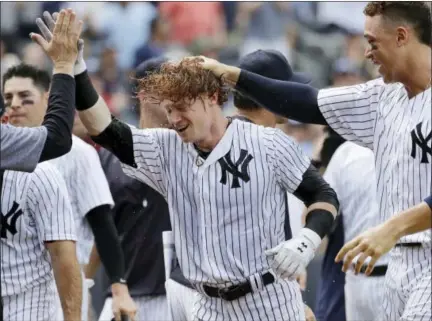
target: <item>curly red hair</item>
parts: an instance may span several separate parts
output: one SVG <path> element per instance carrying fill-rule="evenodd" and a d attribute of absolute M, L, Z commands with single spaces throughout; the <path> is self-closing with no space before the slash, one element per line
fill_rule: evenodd
<path fill-rule="evenodd" d="M 221 106 L 228 100 L 228 90 L 223 84 L 222 80 L 214 75 L 211 71 L 206 70 L 201 67 L 199 58 L 184 59 L 179 63 L 167 62 L 161 65 L 160 69 L 150 73 L 145 77 L 138 80 L 138 91 L 144 93 L 154 93 L 160 100 L 167 99 L 172 101 L 176 104 L 194 102 L 197 98 L 210 97 L 217 93 L 218 104 Z"/>

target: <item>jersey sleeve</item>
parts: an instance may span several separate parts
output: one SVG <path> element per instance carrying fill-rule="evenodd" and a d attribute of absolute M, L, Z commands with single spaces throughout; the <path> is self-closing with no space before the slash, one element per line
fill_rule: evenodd
<path fill-rule="evenodd" d="M 48 241 L 71 240 L 76 241 L 76 234 L 74 216 L 72 210 L 69 196 L 67 190 L 66 184 L 60 173 L 51 165 L 47 163 L 43 163 L 36 168 L 29 186 L 28 193 L 28 207 L 35 220 L 40 241 Z"/>
<path fill-rule="evenodd" d="M 76 167 L 79 171 L 75 177 L 75 182 L 71 192 L 75 194 L 74 197 L 77 201 L 76 204 L 80 215 L 85 215 L 90 211 L 95 208 L 102 205 L 109 205 L 113 208 L 114 203 L 107 179 L 104 172 L 98 155 L 96 151 L 93 147 L 85 146 L 89 148 L 82 149 L 81 153 L 75 154 L 75 161 L 78 163 Z"/>
<path fill-rule="evenodd" d="M 358 144 L 373 149 L 373 140 L 377 105 L 381 98 L 385 85 L 381 79 L 377 79 L 358 85 L 332 88 L 320 90 L 318 94 L 318 105 L 320 110 L 330 127 L 347 140 L 352 141 Z"/>
<path fill-rule="evenodd" d="M 287 192 L 292 193 L 297 190 L 297 188 L 303 179 L 303 175 L 310 165 L 310 160 L 302 150 L 299 145 L 288 136 L 278 129 L 271 129 L 266 132 L 265 144 L 267 152 L 267 156 L 269 163 L 272 168 L 278 182 Z"/>
<path fill-rule="evenodd" d="M 135 168 L 126 164 L 122 163 L 122 167 L 125 174 L 138 180 L 150 186 L 164 196 L 166 195 L 166 188 L 164 182 L 163 170 L 165 166 L 165 164 L 162 145 L 164 144 L 164 139 L 167 135 L 169 131 L 162 129 L 137 129 L 131 126 L 132 137 L 133 141 L 134 159 L 137 167 Z"/>
<path fill-rule="evenodd" d="M 36 167 L 39 161 L 47 136 L 47 129 L 43 126 L 34 128 L 16 127 L 6 124 L 1 124 L 1 140 L 0 144 L 1 160 L 1 170 L 10 170 L 28 172 L 32 172 Z"/>

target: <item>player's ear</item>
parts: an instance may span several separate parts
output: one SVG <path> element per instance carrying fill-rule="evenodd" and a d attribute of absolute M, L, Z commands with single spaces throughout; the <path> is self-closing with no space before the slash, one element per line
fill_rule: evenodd
<path fill-rule="evenodd" d="M 210 102 L 211 100 L 212 105 L 219 105 L 219 96 L 217 92 L 216 91 L 213 95 L 209 96 Z"/>
<path fill-rule="evenodd" d="M 397 41 L 397 46 L 400 47 L 406 45 L 409 39 L 409 33 L 407 28 L 402 26 L 396 29 Z"/>

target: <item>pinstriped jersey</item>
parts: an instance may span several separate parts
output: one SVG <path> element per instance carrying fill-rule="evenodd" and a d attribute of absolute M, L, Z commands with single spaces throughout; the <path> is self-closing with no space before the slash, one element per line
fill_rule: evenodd
<path fill-rule="evenodd" d="M 65 183 L 60 173 L 51 164 L 43 163 L 38 165 L 33 173 L 29 173 L 10 171 L 5 171 L 1 196 L 1 279 L 2 295 L 12 295 L 22 293 L 30 289 L 53 279 L 51 261 L 48 251 L 45 246 L 44 242 L 62 240 L 76 240 L 75 231 L 75 224 Z"/>
<path fill-rule="evenodd" d="M 135 161 L 138 169 L 122 164 L 126 174 L 138 179 L 160 192 L 166 198 L 169 208 L 175 247 L 181 268 L 186 278 L 193 283 L 219 284 L 224 283 L 239 282 L 256 273 L 261 273 L 269 269 L 269 263 L 263 251 L 275 246 L 285 240 L 284 224 L 285 218 L 285 191 L 294 192 L 302 180 L 303 174 L 310 165 L 310 161 L 295 143 L 279 129 L 268 128 L 237 120 L 233 120 L 220 141 L 206 159 L 202 159 L 192 144 L 184 143 L 174 131 L 166 129 L 132 129 Z"/>
<path fill-rule="evenodd" d="M 430 88 L 409 99 L 403 84 L 384 84 L 380 78 L 360 85 L 320 90 L 318 97 L 318 101 L 321 112 L 331 127 L 345 138 L 370 148 L 374 151 L 377 174 L 377 189 L 379 205 L 379 214 L 382 222 L 399 213 L 422 202 L 427 196 L 431 195 L 432 177 L 432 157 L 431 92 Z M 427 231 L 404 237 L 400 242 L 422 242 L 431 244 L 431 229 Z"/>
<path fill-rule="evenodd" d="M 78 239 L 77 250 L 78 259 L 80 264 L 87 264 L 94 241 L 94 236 L 85 215 L 92 209 L 102 205 L 114 205 L 112 197 L 107 180 L 102 168 L 98 154 L 94 148 L 76 136 L 72 136 L 72 148 L 70 152 L 63 156 L 49 161 L 59 170 L 66 182 L 76 222 Z M 111 215 L 109 212 L 105 214 Z"/>

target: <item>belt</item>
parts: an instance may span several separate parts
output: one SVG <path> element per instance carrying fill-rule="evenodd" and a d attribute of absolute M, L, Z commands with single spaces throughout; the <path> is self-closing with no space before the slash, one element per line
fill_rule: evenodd
<path fill-rule="evenodd" d="M 414 242 L 410 243 L 398 243 L 394 246 L 397 247 L 411 247 L 409 248 L 416 247 L 422 247 L 422 243 L 418 242 Z"/>
<path fill-rule="evenodd" d="M 206 294 L 211 297 L 220 298 L 227 301 L 232 301 L 244 296 L 247 294 L 252 292 L 252 287 L 249 281 L 240 284 L 238 284 L 225 288 L 221 288 L 211 287 L 203 284 L 203 289 Z M 264 286 L 273 283 L 275 280 L 274 276 L 269 271 L 261 276 Z"/>
<path fill-rule="evenodd" d="M 381 265 L 379 266 L 375 266 L 373 270 L 369 276 L 373 277 L 376 276 L 385 276 L 385 275 L 387 271 L 388 266 L 386 265 Z M 367 267 L 367 265 L 363 265 L 360 271 L 360 273 L 365 274 Z"/>

